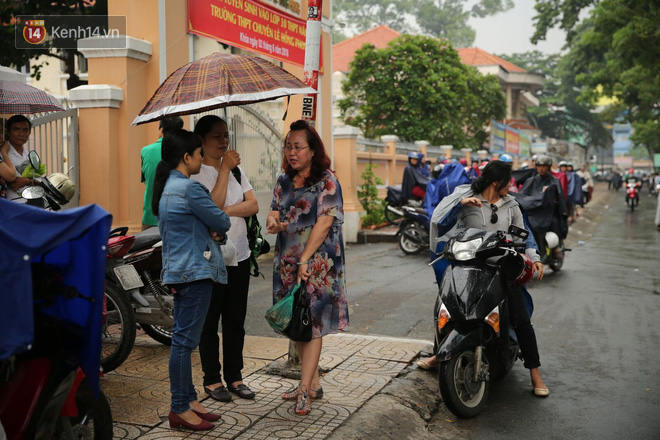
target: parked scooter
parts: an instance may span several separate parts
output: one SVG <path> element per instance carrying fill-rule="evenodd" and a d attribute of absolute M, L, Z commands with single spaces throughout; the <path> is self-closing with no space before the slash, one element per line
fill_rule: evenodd
<path fill-rule="evenodd" d="M 99 388 L 99 361 L 104 261 L 102 248 L 110 226 L 110 215 L 96 205 L 57 214 L 0 199 L 0 260 L 4 270 L 0 276 L 3 288 L 0 298 L 0 377 L 0 431 L 9 439 L 86 439 L 109 440 L 113 437 L 112 416 L 108 400 Z"/>
<path fill-rule="evenodd" d="M 401 189 L 391 186 L 387 186 L 387 195 L 385 199 L 387 205 L 384 214 L 388 223 L 392 225 L 399 225 L 404 217 L 403 207 L 419 208 L 422 207 L 422 201 L 413 199 L 403 200 Z"/>
<path fill-rule="evenodd" d="M 519 348 L 515 335 L 509 328 L 508 295 L 511 283 L 525 284 L 533 276 L 533 263 L 524 253 L 525 244 L 514 244 L 503 231 L 489 232 L 477 229 L 468 229 L 448 241 L 443 251 L 432 264 L 444 257 L 451 263 L 444 273 L 434 311 L 437 348 L 436 359 L 440 362 L 439 373 L 439 384 L 443 400 L 450 411 L 459 417 L 466 418 L 477 416 L 485 407 L 491 381 L 503 378 L 511 369 L 516 359 Z M 525 230 L 511 226 L 508 233 L 524 239 L 529 233 Z"/>
<path fill-rule="evenodd" d="M 399 245 L 402 251 L 408 255 L 419 254 L 423 249 L 428 249 L 429 241 L 429 237 L 430 219 L 425 209 L 421 207 L 416 208 L 407 206 L 401 206 L 400 210 L 403 215 L 403 219 L 399 224 L 399 228 L 397 235 L 399 238 Z M 388 206 L 386 210 L 397 209 Z"/>
<path fill-rule="evenodd" d="M 76 187 L 72 180 L 67 175 L 60 173 L 53 173 L 45 177 L 33 177 L 34 184 L 23 189 L 21 197 L 25 199 L 28 205 L 34 206 L 55 211 L 60 210 L 62 206 L 68 203 L 74 196 Z M 32 169 L 39 169 L 41 166 L 41 160 L 38 154 L 35 150 L 31 150 L 28 154 L 28 160 Z"/>
<path fill-rule="evenodd" d="M 641 182 L 631 178 L 626 184 L 626 195 L 625 199 L 626 203 L 630 208 L 631 212 L 634 212 L 635 207 L 639 204 L 640 199 L 639 198 L 639 191 L 641 188 L 642 184 Z"/>
<path fill-rule="evenodd" d="M 107 321 L 104 327 L 102 366 L 105 373 L 114 370 L 126 360 L 134 345 L 138 325 L 146 333 L 155 340 L 165 345 L 171 345 L 173 320 L 173 299 L 171 293 L 161 282 L 160 273 L 162 266 L 162 243 L 158 228 L 152 228 L 134 235 L 127 235 L 128 227 L 121 227 L 111 231 L 107 249 L 106 284 Z"/>

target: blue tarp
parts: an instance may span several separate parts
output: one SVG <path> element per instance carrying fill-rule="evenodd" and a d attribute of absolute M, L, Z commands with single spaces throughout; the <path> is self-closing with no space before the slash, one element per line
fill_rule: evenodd
<path fill-rule="evenodd" d="M 94 298 L 93 302 L 80 298 L 68 299 L 60 297 L 55 304 L 43 310 L 47 314 L 76 324 L 82 327 L 85 336 L 81 352 L 81 365 L 93 389 L 98 388 L 101 348 L 102 314 L 107 242 L 112 220 L 111 215 L 97 204 L 59 212 L 53 212 L 1 199 L 0 200 L 0 361 L 25 351 L 33 341 L 34 333 L 31 263 L 40 261 L 57 266 L 61 272 L 63 282 L 74 287 L 84 296 Z"/>
<path fill-rule="evenodd" d="M 463 166 L 459 163 L 448 163 L 443 169 L 437 179 L 433 179 L 427 184 L 424 202 L 424 207 L 430 218 L 435 208 L 443 198 L 451 194 L 457 186 L 471 183 L 467 175 Z"/>

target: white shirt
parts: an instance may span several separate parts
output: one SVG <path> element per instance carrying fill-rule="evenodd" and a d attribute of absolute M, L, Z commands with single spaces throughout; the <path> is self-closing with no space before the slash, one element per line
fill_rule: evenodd
<path fill-rule="evenodd" d="M 247 236 L 247 226 L 244 218 L 240 217 L 230 216 L 231 226 L 227 234 L 229 238 L 235 246 L 237 251 L 237 261 L 244 261 L 250 257 L 250 251 Z M 253 190 L 245 174 L 239 166 L 241 177 L 240 185 L 232 173 L 229 174 L 225 206 L 232 206 L 244 201 L 244 193 Z M 217 182 L 218 172 L 213 166 L 203 164 L 199 174 L 193 175 L 190 178 L 201 183 L 211 191 Z"/>
<path fill-rule="evenodd" d="M 26 143 L 23 147 L 23 154 L 21 154 L 17 151 L 13 145 L 9 144 L 8 155 L 11 161 L 15 168 L 15 172 L 17 177 L 22 176 L 16 169 L 19 165 L 28 160 L 29 151 Z M 20 188 L 18 192 L 14 191 L 11 187 L 8 187 L 7 195 L 7 199 L 22 203 L 28 202 L 22 198 L 20 194 L 23 188 Z"/>

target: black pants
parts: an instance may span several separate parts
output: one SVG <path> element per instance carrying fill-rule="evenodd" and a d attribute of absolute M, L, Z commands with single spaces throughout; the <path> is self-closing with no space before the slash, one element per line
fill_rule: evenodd
<path fill-rule="evenodd" d="M 518 340 L 524 361 L 524 367 L 530 369 L 540 367 L 540 361 L 535 332 L 531 323 L 524 299 L 522 288 L 519 286 L 512 286 L 509 298 L 509 305 L 510 321 Z"/>
<path fill-rule="evenodd" d="M 247 309 L 247 305 L 250 276 L 250 260 L 238 262 L 238 266 L 227 267 L 228 277 L 228 284 L 214 283 L 213 291 L 210 304 L 202 332 L 199 348 L 202 367 L 204 374 L 203 382 L 205 386 L 221 382 L 222 378 L 219 350 L 218 323 L 222 315 L 222 332 L 223 358 L 225 383 L 230 384 L 237 381 L 242 381 L 243 356 L 244 338 L 245 334 L 244 325 Z"/>

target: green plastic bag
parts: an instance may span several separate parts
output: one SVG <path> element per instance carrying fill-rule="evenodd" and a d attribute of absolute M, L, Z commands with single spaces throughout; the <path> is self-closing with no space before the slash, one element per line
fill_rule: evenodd
<path fill-rule="evenodd" d="M 21 173 L 22 177 L 30 178 L 35 177 L 41 177 L 45 175 L 47 171 L 46 166 L 43 162 L 38 170 L 34 170 L 30 164 L 29 163 Z"/>
<path fill-rule="evenodd" d="M 301 284 L 298 284 L 279 301 L 267 310 L 265 317 L 269 324 L 276 333 L 284 335 L 283 331 L 289 324 L 292 318 L 295 296 L 296 292 L 300 289 Z"/>

